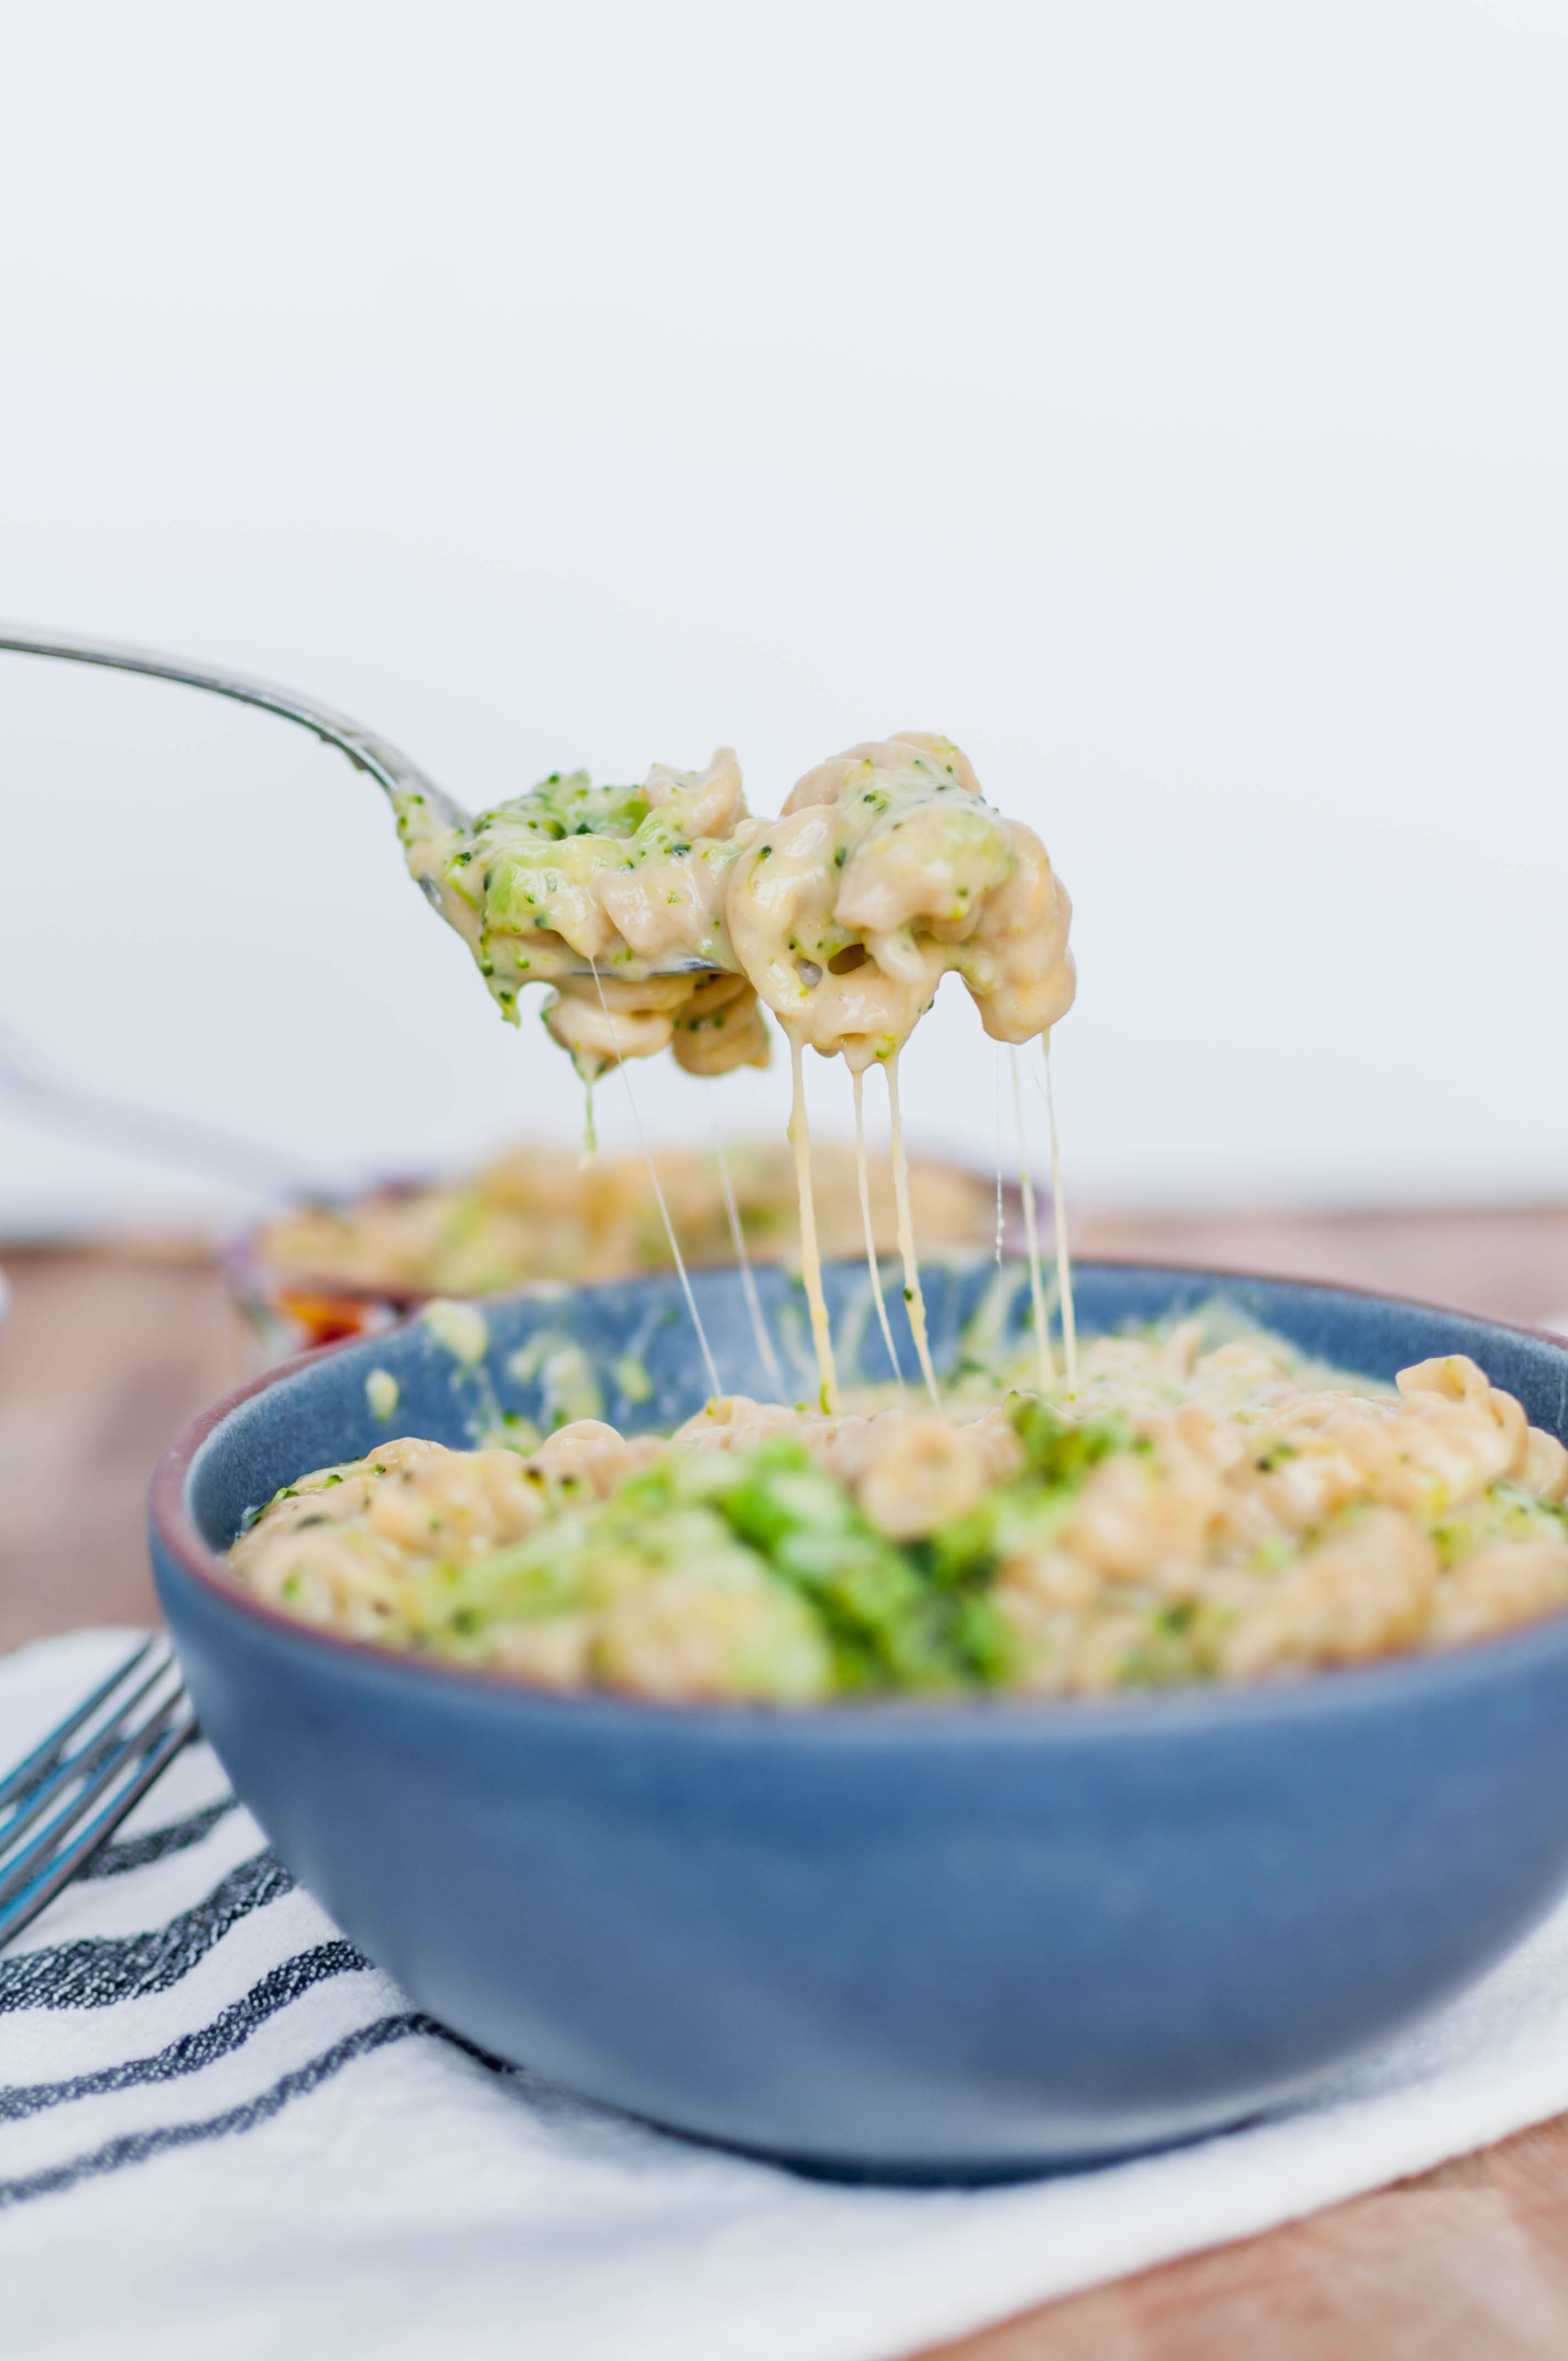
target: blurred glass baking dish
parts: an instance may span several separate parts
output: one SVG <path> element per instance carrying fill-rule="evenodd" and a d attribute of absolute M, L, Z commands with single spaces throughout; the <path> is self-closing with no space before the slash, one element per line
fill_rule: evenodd
<path fill-rule="evenodd" d="M 638 1154 L 582 1166 L 574 1149 L 520 1145 L 473 1173 L 445 1180 L 383 1184 L 350 1199 L 295 1204 L 252 1228 L 230 1247 L 225 1261 L 264 1360 L 379 1329 L 432 1298 L 494 1293 L 532 1279 L 576 1284 L 632 1278 L 672 1268 L 670 1245 L 645 1159 Z M 737 1260 L 724 1176 L 726 1167 L 748 1256 L 757 1263 L 791 1262 L 799 1252 L 795 1184 L 792 1156 L 784 1143 L 731 1142 L 723 1153 L 660 1148 L 652 1159 L 684 1258 L 696 1268 Z M 912 1159 L 909 1186 L 915 1231 L 923 1249 L 992 1244 L 996 1222 L 996 1182 L 941 1161 Z M 852 1258 L 865 1251 L 853 1153 L 847 1148 L 818 1145 L 813 1151 L 814 1200 L 823 1257 Z M 888 1160 L 872 1158 L 868 1173 L 873 1237 L 880 1257 L 897 1250 L 893 1181 Z"/>

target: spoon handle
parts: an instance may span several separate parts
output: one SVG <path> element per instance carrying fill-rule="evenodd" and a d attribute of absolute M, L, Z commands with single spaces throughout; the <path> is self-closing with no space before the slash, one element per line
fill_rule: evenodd
<path fill-rule="evenodd" d="M 229 670 L 122 643 L 0 623 L 0 649 L 141 674 L 206 690 L 299 723 L 346 755 L 353 764 L 377 780 L 402 818 L 410 803 L 423 805 L 422 818 L 441 828 L 466 824 L 466 816 L 423 771 L 389 741 L 332 708 L 291 689 Z"/>

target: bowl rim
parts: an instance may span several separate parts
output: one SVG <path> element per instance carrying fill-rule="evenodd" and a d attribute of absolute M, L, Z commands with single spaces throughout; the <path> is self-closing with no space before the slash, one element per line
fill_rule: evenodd
<path fill-rule="evenodd" d="M 769 1730 L 795 1744 L 906 1739 L 972 1742 L 1123 1741 L 1272 1719 L 1297 1721 L 1347 1708 L 1376 1708 L 1388 1695 L 1469 1686 L 1477 1675 L 1551 1653 L 1568 1653 L 1568 1609 L 1450 1650 L 1395 1655 L 1357 1665 L 1321 1668 L 1274 1684 L 1190 1685 L 1083 1699 L 985 1693 L 944 1698 L 903 1695 L 783 1708 L 754 1700 L 664 1700 L 593 1689 L 558 1689 L 378 1645 L 306 1621 L 260 1599 L 237 1581 L 197 1529 L 187 1504 L 187 1480 L 198 1455 L 234 1411 L 276 1385 L 351 1350 L 367 1350 L 419 1323 L 418 1310 L 370 1336 L 353 1336 L 296 1354 L 225 1394 L 190 1421 L 160 1455 L 150 1480 L 147 1503 L 149 1526 L 175 1563 L 209 1599 L 272 1633 L 395 1684 L 437 1685 L 450 1695 L 488 1700 L 499 1709 L 555 1716 L 626 1730 L 676 1727 L 694 1731 Z M 1275 1286 L 1438 1314 L 1546 1345 L 1568 1359 L 1568 1336 L 1480 1312 L 1350 1283 L 1125 1256 L 1084 1257 L 1077 1269 L 1126 1269 Z M 535 1290 L 527 1284 L 468 1301 L 501 1304 L 529 1298 Z"/>

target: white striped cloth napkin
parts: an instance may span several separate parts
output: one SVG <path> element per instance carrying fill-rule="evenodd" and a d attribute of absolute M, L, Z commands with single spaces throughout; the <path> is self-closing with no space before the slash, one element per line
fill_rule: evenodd
<path fill-rule="evenodd" d="M 886 2361 L 1061 2293 L 1296 2216 L 1568 2109 L 1568 1905 L 1466 2000 L 1287 2114 L 1175 2153 L 1069 2177 L 974 2192 L 838 2188 L 685 2144 L 487 2060 L 422 2014 L 348 1943 L 278 1864 L 205 1748 L 186 1753 L 93 1868 L 0 1959 L 0 2343 L 9 2361 Z M 125 1649 L 129 1634 L 93 1632 L 38 1644 L 0 1663 L 0 1753 L 9 1760 Z"/>

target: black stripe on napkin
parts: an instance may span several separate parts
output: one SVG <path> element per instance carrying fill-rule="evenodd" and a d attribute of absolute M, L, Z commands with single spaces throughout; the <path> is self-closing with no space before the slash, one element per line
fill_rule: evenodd
<path fill-rule="evenodd" d="M 186 1817 L 136 1837 L 104 1844 L 77 1873 L 79 1881 L 107 1878 L 138 1870 L 200 1843 L 222 1819 L 237 1807 L 238 1798 L 232 1794 Z"/>
<path fill-rule="evenodd" d="M 313 2092 L 355 2059 L 416 2034 L 454 2041 L 447 2030 L 421 2012 L 387 2015 L 346 2037 L 251 2100 L 203 2121 L 154 2128 L 117 2137 L 93 2151 L 18 2180 L 0 2182 L 0 2212 L 38 2197 L 64 2192 L 85 2180 L 107 2175 L 164 2153 L 247 2131 L 276 2115 L 291 2101 Z"/>
<path fill-rule="evenodd" d="M 168 1990 L 194 1968 L 229 1930 L 255 1910 L 286 1895 L 293 1889 L 293 1879 L 269 1850 L 238 1865 L 200 1903 L 160 1927 L 120 1938 L 82 1938 L 0 1960 L 0 2015 L 32 2006 L 55 2009 L 104 2006 Z"/>
<path fill-rule="evenodd" d="M 332 1976 L 369 1968 L 369 1962 L 347 1940 L 340 1938 L 296 1955 L 275 1967 L 245 1995 L 206 2025 L 182 2036 L 157 2054 L 127 2060 L 60 2082 L 0 2089 L 0 2122 L 24 2120 L 61 2103 L 170 2081 L 200 2070 L 239 2048 L 258 2027 L 309 1990 Z"/>

